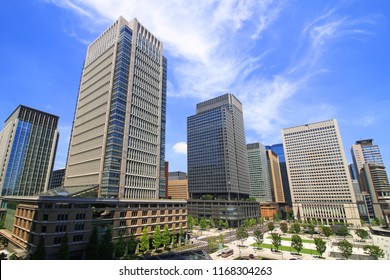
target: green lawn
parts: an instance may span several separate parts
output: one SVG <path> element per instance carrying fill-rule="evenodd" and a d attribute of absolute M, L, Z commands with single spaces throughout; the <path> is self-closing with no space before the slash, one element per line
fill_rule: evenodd
<path fill-rule="evenodd" d="M 318 255 L 319 257 L 319 253 L 314 249 L 308 249 L 304 248 L 299 252 L 301 253 L 314 255 Z M 295 249 L 289 246 L 280 245 L 278 249 L 283 251 L 292 252 L 297 252 Z M 261 248 L 270 249 L 275 247 L 271 244 L 266 244 L 264 243 L 260 245 Z M 256 243 L 255 243 L 251 245 L 254 247 L 258 247 Z"/>
<path fill-rule="evenodd" d="M 315 240 L 312 240 L 302 239 L 303 244 L 304 243 L 315 244 L 314 241 Z M 284 241 L 291 241 L 291 238 L 285 237 L 280 238 Z M 268 236 L 267 239 L 272 239 L 272 237 L 270 236 Z"/>

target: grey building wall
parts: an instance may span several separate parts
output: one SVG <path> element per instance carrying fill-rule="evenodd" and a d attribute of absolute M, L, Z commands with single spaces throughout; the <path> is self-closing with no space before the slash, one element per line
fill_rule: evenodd
<path fill-rule="evenodd" d="M 211 194 L 218 198 L 227 199 L 233 199 L 249 197 L 249 178 L 247 154 L 245 140 L 245 134 L 242 108 L 241 104 L 235 96 L 231 94 L 226 94 L 210 100 L 197 104 L 197 114 L 187 118 L 188 167 L 189 193 L 194 198 L 200 197 L 204 194 Z"/>
<path fill-rule="evenodd" d="M 59 134 L 57 129 L 59 117 L 34 109 L 21 105 L 16 108 L 16 109 L 6 121 L 3 129 L 0 133 L 0 185 L 1 195 L 6 195 L 11 196 L 15 195 L 22 196 L 29 196 L 47 191 L 54 163 Z"/>

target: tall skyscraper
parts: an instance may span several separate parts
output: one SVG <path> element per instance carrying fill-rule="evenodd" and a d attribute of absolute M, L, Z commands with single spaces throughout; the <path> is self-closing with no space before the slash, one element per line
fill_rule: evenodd
<path fill-rule="evenodd" d="M 191 198 L 198 198 L 205 194 L 210 194 L 219 199 L 237 199 L 250 197 L 248 163 L 245 137 L 242 104 L 233 94 L 226 94 L 198 104 L 197 105 L 196 115 L 190 116 L 187 121 L 188 165 L 188 187 Z"/>
<path fill-rule="evenodd" d="M 49 184 L 54 162 L 59 134 L 57 129 L 59 117 L 34 109 L 21 105 L 16 108 L 16 109 L 5 122 L 3 130 L 0 133 L 0 188 L 2 196 L 30 196 L 47 191 Z"/>
<path fill-rule="evenodd" d="M 362 179 L 362 175 L 364 164 L 369 164 L 381 166 L 385 166 L 384 165 L 380 150 L 378 145 L 375 145 L 373 139 L 367 139 L 361 140 L 356 141 L 356 143 L 351 146 L 351 151 L 354 168 L 360 187 L 362 191 L 366 191 L 364 183 Z"/>
<path fill-rule="evenodd" d="M 365 204 L 367 208 L 365 211 L 369 213 L 368 218 L 385 219 L 386 223 L 389 224 L 390 210 L 390 187 L 387 174 L 381 154 L 379 146 L 374 143 L 373 139 L 367 139 L 363 140 L 360 140 L 351 146 L 351 151 L 354 167 L 362 195 L 365 197 Z"/>
<path fill-rule="evenodd" d="M 278 157 L 276 153 L 275 153 L 271 150 L 267 150 L 267 157 L 269 170 L 270 180 L 272 188 L 272 201 L 279 203 L 285 203 L 285 200 L 283 186 L 280 168 Z"/>
<path fill-rule="evenodd" d="M 268 150 L 272 150 L 278 157 L 283 186 L 283 191 L 285 199 L 285 201 L 291 208 L 292 204 L 291 195 L 287 172 L 286 162 L 284 154 L 284 149 L 283 144 L 279 143 L 281 144 L 277 144 L 266 146 L 267 151 Z"/>
<path fill-rule="evenodd" d="M 272 185 L 269 171 L 269 167 L 267 159 L 266 148 L 260 143 L 250 143 L 252 144 L 247 144 L 248 162 L 250 178 L 250 196 L 256 198 L 257 201 L 264 202 L 273 202 Z"/>
<path fill-rule="evenodd" d="M 282 135 L 292 198 L 293 209 L 295 217 L 307 220 L 317 220 L 323 223 L 331 223 L 336 222 L 351 223 L 356 225 L 360 225 L 360 219 L 356 203 L 356 200 L 344 152 L 338 125 L 336 120 L 329 120 L 320 122 L 288 128 L 282 130 Z"/>
<path fill-rule="evenodd" d="M 88 48 L 81 79 L 66 170 L 65 186 L 95 185 L 99 186 L 99 197 L 116 198 L 134 198 L 153 199 L 165 196 L 165 181 L 162 177 L 164 173 L 166 92 L 167 68 L 167 61 L 163 56 L 163 44 L 135 19 L 129 22 L 121 17 L 117 21 L 98 37 Z"/>

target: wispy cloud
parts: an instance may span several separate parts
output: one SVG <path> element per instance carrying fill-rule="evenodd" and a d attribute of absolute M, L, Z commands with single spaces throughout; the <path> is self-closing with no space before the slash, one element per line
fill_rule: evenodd
<path fill-rule="evenodd" d="M 168 94 L 172 97 L 190 97 L 197 100 L 204 100 L 226 92 L 234 92 L 244 104 L 246 128 L 256 133 L 261 141 L 276 141 L 280 136 L 280 129 L 291 121 L 283 112 L 291 103 L 293 96 L 299 95 L 316 76 L 327 72 L 326 61 L 327 52 L 331 45 L 344 38 L 367 33 L 365 26 L 370 23 L 370 17 L 358 19 L 338 14 L 337 8 L 328 8 L 305 24 L 301 22 L 301 26 L 298 43 L 278 50 L 274 49 L 272 43 L 262 44 L 266 35 L 272 34 L 272 27 L 283 17 L 287 3 L 282 1 L 236 0 L 182 1 L 172 0 L 160 1 L 156 0 L 148 1 L 60 0 L 51 0 L 50 2 L 83 15 L 90 19 L 100 18 L 100 23 L 104 21 L 111 22 L 115 20 L 121 15 L 128 19 L 135 17 L 153 33 L 164 42 L 165 49 L 174 60 L 174 65 L 169 64 L 170 77 Z M 321 103 L 308 107 L 302 106 L 300 113 L 307 120 L 311 118 L 313 111 L 319 116 L 332 117 L 337 111 L 331 104 Z M 268 57 L 276 58 L 283 52 L 288 52 L 290 56 L 285 63 L 271 74 L 262 75 Z M 179 152 L 185 143 L 177 143 L 175 151 Z M 69 33 L 76 38 L 76 34 Z"/>

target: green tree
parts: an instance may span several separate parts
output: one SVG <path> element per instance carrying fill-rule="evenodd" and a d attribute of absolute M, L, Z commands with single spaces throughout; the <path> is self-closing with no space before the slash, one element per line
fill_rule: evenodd
<path fill-rule="evenodd" d="M 216 247 L 216 242 L 217 238 L 214 236 L 209 236 L 208 238 L 207 236 L 208 248 L 211 251 L 215 249 Z"/>
<path fill-rule="evenodd" d="M 174 233 L 171 237 L 171 244 L 172 248 L 176 247 L 177 244 L 178 246 L 177 235 L 175 234 Z"/>
<path fill-rule="evenodd" d="M 228 222 L 224 220 L 220 220 L 219 222 L 219 226 L 222 228 L 228 229 L 227 228 L 229 227 Z"/>
<path fill-rule="evenodd" d="M 236 229 L 236 236 L 239 241 L 240 239 L 241 245 L 243 245 L 243 241 L 248 238 L 249 235 L 247 229 L 245 227 L 241 226 Z"/>
<path fill-rule="evenodd" d="M 116 243 L 115 244 L 115 258 L 118 259 L 119 259 L 124 256 L 126 249 L 126 243 L 124 238 L 122 234 L 118 239 Z"/>
<path fill-rule="evenodd" d="M 375 218 L 371 220 L 371 225 L 374 226 L 379 226 L 380 224 L 380 220 L 377 218 Z"/>
<path fill-rule="evenodd" d="M 18 256 L 14 253 L 7 259 L 12 260 L 18 260 L 19 258 L 20 257 L 16 257 Z M 6 260 L 6 258 L 2 258 L 2 260 Z M 3 254 L 6 256 L 6 254 L 4 253 L 0 253 Z"/>
<path fill-rule="evenodd" d="M 294 234 L 293 236 L 292 234 L 291 241 L 291 247 L 293 247 L 298 253 L 298 255 L 303 248 L 303 244 L 302 239 L 298 234 Z"/>
<path fill-rule="evenodd" d="M 349 256 L 352 255 L 352 247 L 353 247 L 351 243 L 344 239 L 344 240 L 338 242 L 338 247 L 341 252 L 342 256 L 347 259 L 348 259 Z"/>
<path fill-rule="evenodd" d="M 288 226 L 287 223 L 283 222 L 281 224 L 280 222 L 280 227 L 281 231 L 285 234 L 288 230 Z"/>
<path fill-rule="evenodd" d="M 106 260 L 111 260 L 113 257 L 114 249 L 114 245 L 112 242 L 112 233 L 110 229 L 108 228 L 106 228 L 105 232 L 99 245 L 99 259 Z"/>
<path fill-rule="evenodd" d="M 355 231 L 356 235 L 360 237 L 362 239 L 360 240 L 367 239 L 369 236 L 368 230 L 367 232 L 365 229 L 363 229 L 359 228 L 361 229 L 356 229 Z"/>
<path fill-rule="evenodd" d="M 165 225 L 164 230 L 162 236 L 162 242 L 164 246 L 164 249 L 167 249 L 171 242 L 171 239 L 169 230 L 168 225 Z"/>
<path fill-rule="evenodd" d="M 282 214 L 279 210 L 274 216 L 273 219 L 276 221 L 278 221 L 282 219 Z"/>
<path fill-rule="evenodd" d="M 208 223 L 210 227 L 211 228 L 215 228 L 215 222 L 213 218 L 211 216 L 209 220 L 208 219 Z"/>
<path fill-rule="evenodd" d="M 214 196 L 213 198 L 213 195 L 209 194 L 205 194 L 201 196 L 201 199 L 204 200 L 213 200 Z"/>
<path fill-rule="evenodd" d="M 69 257 L 69 248 L 68 237 L 66 233 L 62 238 L 61 240 L 61 244 L 59 250 L 59 259 L 62 260 L 67 260 Z"/>
<path fill-rule="evenodd" d="M 187 220 L 188 229 L 191 230 L 192 230 L 194 225 L 195 225 L 195 221 L 193 217 L 190 215 L 188 215 Z"/>
<path fill-rule="evenodd" d="M 273 233 L 271 234 L 272 240 L 272 244 L 275 248 L 277 252 L 279 247 L 280 247 L 282 239 L 281 240 L 281 235 L 277 233 Z"/>
<path fill-rule="evenodd" d="M 246 227 L 244 228 L 249 228 L 250 224 L 248 219 L 244 219 L 242 222 L 242 226 Z"/>
<path fill-rule="evenodd" d="M 365 245 L 363 248 L 365 252 L 375 259 L 378 260 L 379 258 L 383 258 L 385 255 L 383 251 L 379 246 L 373 245 Z"/>
<path fill-rule="evenodd" d="M 316 246 L 316 249 L 322 258 L 323 253 L 326 251 L 326 242 L 321 238 L 314 238 L 314 242 Z"/>
<path fill-rule="evenodd" d="M 91 235 L 90 235 L 86 250 L 86 259 L 89 260 L 94 260 L 98 259 L 99 253 L 99 247 L 98 232 L 97 227 L 94 227 L 92 230 Z"/>
<path fill-rule="evenodd" d="M 342 226 L 337 226 L 336 232 L 335 232 L 337 235 L 342 236 L 345 238 L 349 233 L 348 228 L 344 225 L 340 225 Z"/>
<path fill-rule="evenodd" d="M 224 246 L 225 241 L 224 238 L 223 234 L 221 234 L 223 233 L 219 234 L 218 240 L 221 245 Z"/>
<path fill-rule="evenodd" d="M 328 239 L 331 234 L 332 236 L 332 231 L 331 227 L 327 226 L 322 226 L 321 229 L 323 234 L 324 234 Z"/>
<path fill-rule="evenodd" d="M 152 241 L 152 245 L 155 250 L 158 250 L 160 247 L 162 243 L 162 238 L 161 234 L 160 227 L 159 225 L 156 225 L 154 229 L 153 237 Z"/>
<path fill-rule="evenodd" d="M 144 253 L 144 254 L 149 251 L 149 239 L 148 232 L 147 228 L 144 228 L 142 232 L 142 234 L 140 238 L 140 251 Z"/>
<path fill-rule="evenodd" d="M 315 232 L 315 225 L 313 223 L 309 223 L 308 226 L 308 232 L 312 237 Z"/>
<path fill-rule="evenodd" d="M 45 260 L 46 258 L 45 240 L 44 237 L 41 237 L 38 243 L 37 247 L 35 251 L 31 256 L 31 259 L 36 260 Z"/>
<path fill-rule="evenodd" d="M 135 254 L 137 248 L 138 242 L 134 234 L 132 232 L 127 243 L 128 250 L 128 254 L 133 255 Z"/>
<path fill-rule="evenodd" d="M 183 242 L 184 235 L 184 231 L 182 225 L 180 225 L 180 227 L 178 240 L 177 244 L 178 242 L 178 245 L 181 245 Z"/>
<path fill-rule="evenodd" d="M 289 221 L 292 219 L 292 215 L 291 215 L 290 211 L 286 213 L 286 220 Z"/>
<path fill-rule="evenodd" d="M 296 222 L 292 224 L 290 228 L 290 230 L 292 233 L 299 234 L 301 230 L 301 227 L 299 223 Z"/>
<path fill-rule="evenodd" d="M 274 223 L 271 221 L 270 220 L 267 224 L 267 226 L 268 230 L 272 232 L 275 228 Z"/>
<path fill-rule="evenodd" d="M 257 229 L 253 232 L 254 238 L 256 241 L 258 249 L 263 242 L 264 240 L 264 235 L 262 231 L 259 229 Z"/>
<path fill-rule="evenodd" d="M 256 226 L 257 222 L 255 218 L 251 218 L 250 220 L 249 218 L 249 226 L 252 227 Z"/>
<path fill-rule="evenodd" d="M 207 227 L 207 223 L 204 217 L 202 217 L 199 223 L 200 228 L 203 230 L 205 230 Z"/>
<path fill-rule="evenodd" d="M 265 217 L 260 217 L 259 220 L 260 225 L 263 225 L 265 221 L 264 218 Z"/>

